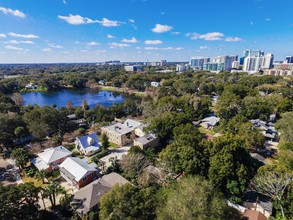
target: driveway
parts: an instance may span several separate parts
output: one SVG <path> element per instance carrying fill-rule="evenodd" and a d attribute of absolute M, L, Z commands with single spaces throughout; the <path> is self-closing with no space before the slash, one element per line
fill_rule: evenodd
<path fill-rule="evenodd" d="M 131 146 L 129 144 L 128 146 L 120 147 L 122 148 L 117 148 L 113 149 L 109 148 L 110 154 L 100 159 L 100 160 L 105 162 L 105 167 L 106 169 L 111 166 L 111 162 L 108 160 L 111 158 L 118 158 L 116 159 L 121 160 L 122 156 L 127 154 Z"/>

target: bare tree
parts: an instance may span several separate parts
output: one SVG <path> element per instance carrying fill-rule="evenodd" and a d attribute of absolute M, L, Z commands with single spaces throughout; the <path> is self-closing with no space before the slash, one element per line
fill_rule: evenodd
<path fill-rule="evenodd" d="M 139 153 L 130 153 L 122 156 L 122 159 L 120 163 L 121 165 L 121 167 L 125 173 L 127 173 L 130 178 L 132 178 L 136 177 L 141 173 L 144 168 L 151 164 L 151 163 L 148 158 L 146 158 L 143 154 Z"/>
<path fill-rule="evenodd" d="M 272 170 L 274 171 L 262 172 L 260 173 L 255 176 L 251 183 L 251 188 L 256 191 L 268 196 L 274 200 L 277 201 L 280 207 L 282 214 L 283 218 L 285 216 L 282 204 L 282 200 L 285 192 L 288 186 L 293 180 L 293 175 L 290 173 L 283 173 L 276 171 L 278 170 Z"/>
<path fill-rule="evenodd" d="M 20 107 L 24 105 L 24 101 L 23 98 L 19 92 L 16 92 L 12 94 L 11 99 L 14 101 L 16 105 Z"/>

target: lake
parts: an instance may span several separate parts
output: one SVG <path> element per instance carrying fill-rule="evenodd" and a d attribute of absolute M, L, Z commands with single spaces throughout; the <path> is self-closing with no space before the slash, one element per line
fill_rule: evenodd
<path fill-rule="evenodd" d="M 85 99 L 88 105 L 92 108 L 97 104 L 107 106 L 107 107 L 111 106 L 115 103 L 119 104 L 125 100 L 122 94 L 115 93 L 107 91 L 99 90 L 101 91 L 95 91 L 88 89 L 75 90 L 73 89 L 61 89 L 61 90 L 49 92 L 27 92 L 21 94 L 24 100 L 24 105 L 32 105 L 36 104 L 40 106 L 46 106 L 44 105 L 50 106 L 54 104 L 59 108 L 66 106 L 70 100 L 74 106 L 81 106 L 83 100 Z"/>

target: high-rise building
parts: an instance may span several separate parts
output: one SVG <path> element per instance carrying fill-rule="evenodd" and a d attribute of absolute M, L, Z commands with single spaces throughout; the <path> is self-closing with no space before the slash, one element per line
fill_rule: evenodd
<path fill-rule="evenodd" d="M 232 64 L 233 62 L 238 60 L 238 56 L 236 55 L 232 55 L 234 56 L 221 56 L 215 57 L 210 60 L 212 61 L 206 64 L 211 64 L 209 65 L 204 65 L 204 70 L 215 71 L 231 71 L 232 69 Z M 219 65 L 214 65 L 217 64 Z M 214 70 L 211 70 L 212 69 Z M 215 70 L 216 69 L 218 70 Z"/>
<path fill-rule="evenodd" d="M 204 64 L 209 62 L 210 60 L 210 58 L 198 57 L 192 57 L 190 63 L 191 68 L 196 69 L 203 70 L 203 68 Z"/>
<path fill-rule="evenodd" d="M 238 70 L 240 66 L 240 62 L 238 61 L 233 61 L 232 64 L 232 69 Z"/>
<path fill-rule="evenodd" d="M 286 56 L 285 61 L 285 63 L 293 63 L 293 56 Z"/>
<path fill-rule="evenodd" d="M 184 72 L 190 69 L 190 65 L 188 64 L 177 64 L 176 67 L 176 71 L 179 72 Z"/>
<path fill-rule="evenodd" d="M 161 66 L 166 66 L 167 64 L 167 60 L 161 60 L 160 65 Z"/>
<path fill-rule="evenodd" d="M 264 52 L 260 51 L 250 51 L 249 55 L 244 59 L 243 70 L 244 71 L 252 73 L 255 73 L 259 71 L 264 69 L 268 69 L 272 68 L 273 64 L 273 60 L 274 58 L 273 54 L 269 53 L 268 54 L 264 56 Z"/>

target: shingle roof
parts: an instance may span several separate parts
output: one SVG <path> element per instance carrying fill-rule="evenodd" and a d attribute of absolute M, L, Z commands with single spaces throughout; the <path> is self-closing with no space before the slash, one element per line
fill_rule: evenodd
<path fill-rule="evenodd" d="M 74 176 L 74 178 L 77 182 L 83 178 L 86 174 L 87 172 L 92 171 L 97 171 L 97 169 L 92 166 L 81 159 L 76 157 L 68 157 L 65 161 L 60 164 L 60 169 L 64 169 L 73 176 Z"/>
<path fill-rule="evenodd" d="M 44 162 L 48 164 L 53 162 L 70 155 L 72 154 L 69 150 L 62 146 L 57 146 L 59 147 L 51 148 L 47 149 L 37 155 L 44 161 Z"/>
<path fill-rule="evenodd" d="M 74 194 L 73 200 L 82 200 L 82 206 L 77 207 L 76 211 L 80 213 L 85 214 L 90 211 L 91 208 L 98 204 L 102 196 L 107 192 L 116 184 L 123 185 L 129 182 L 117 173 L 111 173 L 107 175 L 106 175 L 99 179 L 91 183 L 78 191 Z"/>

